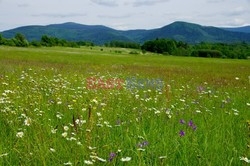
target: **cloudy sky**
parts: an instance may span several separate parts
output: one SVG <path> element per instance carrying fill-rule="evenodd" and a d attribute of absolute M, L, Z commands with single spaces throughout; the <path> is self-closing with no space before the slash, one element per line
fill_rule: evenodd
<path fill-rule="evenodd" d="M 44 25 L 56 23 L 70 22 L 74 22 L 91 25 L 105 25 L 113 28 L 125 30 L 126 29 L 143 29 L 158 28 L 176 21 L 184 21 L 196 23 L 204 25 L 219 26 L 241 26 L 250 24 L 250 0 L 0 0 L 0 31 L 26 25 Z"/>

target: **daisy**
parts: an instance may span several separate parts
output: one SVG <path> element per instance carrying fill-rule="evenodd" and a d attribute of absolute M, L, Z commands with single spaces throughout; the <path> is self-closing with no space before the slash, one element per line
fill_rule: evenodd
<path fill-rule="evenodd" d="M 123 162 L 127 162 L 131 160 L 133 158 L 129 157 L 124 157 L 126 158 L 121 158 L 122 163 Z"/>

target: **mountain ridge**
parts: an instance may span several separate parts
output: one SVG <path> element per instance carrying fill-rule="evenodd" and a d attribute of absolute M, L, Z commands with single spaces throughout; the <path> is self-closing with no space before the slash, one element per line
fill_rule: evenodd
<path fill-rule="evenodd" d="M 185 22 L 181 21 L 177 21 L 167 25 L 160 28 L 145 30 L 147 29 L 125 30 L 117 30 L 106 26 L 100 25 L 88 25 L 80 24 L 72 22 L 68 22 L 60 24 L 40 25 L 33 25 L 20 27 L 6 31 L 0 32 L 4 36 L 2 37 L 10 38 L 14 37 L 16 33 L 20 32 L 26 36 L 29 41 L 36 40 L 40 40 L 42 35 L 46 35 L 68 40 L 71 41 L 75 41 L 84 40 L 93 42 L 96 44 L 103 44 L 110 41 L 114 40 L 143 43 L 148 40 L 152 40 L 158 38 L 168 38 L 189 43 L 194 44 L 202 42 L 214 42 L 212 43 L 220 42 L 225 43 L 242 42 L 246 42 L 250 43 L 250 33 L 245 32 L 247 28 L 239 28 L 235 29 L 231 28 L 221 28 L 210 26 L 203 26 L 198 24 Z"/>

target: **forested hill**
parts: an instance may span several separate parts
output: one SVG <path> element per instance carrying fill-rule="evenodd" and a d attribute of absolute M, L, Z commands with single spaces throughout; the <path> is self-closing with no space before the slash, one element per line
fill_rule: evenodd
<path fill-rule="evenodd" d="M 245 41 L 250 43 L 250 33 L 242 33 L 247 32 L 247 28 L 243 28 L 243 30 L 239 28 L 235 29 L 231 28 L 229 29 L 204 26 L 199 25 L 185 22 L 175 22 L 161 28 L 148 30 L 130 30 L 126 31 L 116 30 L 105 26 L 99 25 L 94 26 L 92 25 L 85 25 L 74 23 L 69 22 L 69 23 L 46 25 L 48 26 L 27 26 L 5 31 L 0 33 L 6 38 L 10 38 L 14 37 L 17 32 L 21 33 L 25 35 L 29 41 L 36 40 L 41 40 L 42 35 L 46 35 L 59 38 L 64 39 L 71 41 L 90 41 L 96 44 L 103 44 L 114 40 L 119 41 L 126 41 L 142 43 L 148 40 L 159 38 L 168 38 L 193 44 L 203 42 L 210 42 L 214 43 L 217 42 L 226 43 L 241 42 Z"/>

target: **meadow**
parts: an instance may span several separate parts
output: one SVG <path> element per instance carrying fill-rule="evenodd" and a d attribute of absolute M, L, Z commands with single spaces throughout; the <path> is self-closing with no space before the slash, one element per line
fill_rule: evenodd
<path fill-rule="evenodd" d="M 127 49 L 92 47 L 70 48 L 53 47 L 49 48 L 21 48 L 0 46 L 0 165 L 129 165 L 136 166 L 153 165 L 157 166 L 174 165 L 209 165 L 213 166 L 224 165 L 245 165 L 249 164 L 250 152 L 250 64 L 250 60 L 222 59 L 165 56 L 151 53 L 141 54 L 131 54 L 135 50 Z M 90 76 L 103 79 L 125 79 L 129 77 L 135 77 L 139 79 L 164 79 L 164 89 L 127 89 L 125 81 L 122 89 L 87 89 L 87 80 Z"/>

